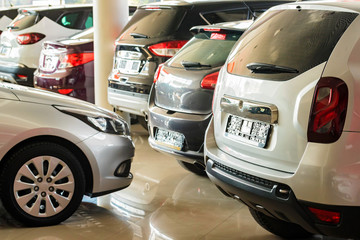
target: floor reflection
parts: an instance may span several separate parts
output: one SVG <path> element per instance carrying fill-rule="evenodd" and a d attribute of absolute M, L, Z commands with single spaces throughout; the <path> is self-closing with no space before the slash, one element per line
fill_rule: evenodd
<path fill-rule="evenodd" d="M 22 240 L 27 239 L 31 240 L 108 239 L 134 240 L 147 239 L 151 240 L 190 239 L 208 240 L 213 239 L 219 239 L 281 240 L 257 225 L 244 205 L 232 199 L 223 196 L 206 177 L 200 177 L 185 171 L 179 166 L 175 160 L 168 157 L 151 149 L 147 142 L 147 132 L 136 124 L 132 129 L 134 141 L 136 145 L 136 151 L 132 169 L 134 179 L 130 187 L 121 191 L 95 199 L 84 198 L 82 204 L 73 216 L 63 223 L 56 226 L 40 228 L 26 228 L 14 220 L 0 206 L 0 239 Z M 319 236 L 311 239 L 334 239 Z"/>

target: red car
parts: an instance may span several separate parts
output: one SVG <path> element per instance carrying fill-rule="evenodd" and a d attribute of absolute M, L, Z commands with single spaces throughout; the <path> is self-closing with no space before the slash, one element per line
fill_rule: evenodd
<path fill-rule="evenodd" d="M 38 69 L 34 72 L 34 87 L 78 98 L 90 102 L 94 103 L 94 56 L 93 39 L 94 29 L 91 28 L 74 35 L 68 39 L 61 39 L 63 40 L 45 42 L 40 56 Z"/>

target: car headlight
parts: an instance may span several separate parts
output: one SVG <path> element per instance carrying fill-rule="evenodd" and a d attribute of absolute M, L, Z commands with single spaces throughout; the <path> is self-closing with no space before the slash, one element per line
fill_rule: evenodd
<path fill-rule="evenodd" d="M 116 114 L 106 110 L 94 108 L 94 110 L 89 110 L 60 106 L 54 106 L 55 108 L 64 113 L 75 117 L 84 122 L 95 129 L 99 131 L 111 134 L 124 135 L 128 136 L 130 133 L 128 125 L 125 121 Z"/>

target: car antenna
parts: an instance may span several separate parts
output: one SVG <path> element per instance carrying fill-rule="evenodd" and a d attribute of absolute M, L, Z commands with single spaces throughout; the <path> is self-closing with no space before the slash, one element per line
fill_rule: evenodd
<path fill-rule="evenodd" d="M 8 0 L 10 7 L 13 7 L 14 6 L 10 0 Z"/>
<path fill-rule="evenodd" d="M 256 15 L 255 14 L 252 10 L 246 3 L 245 1 L 242 1 L 244 4 L 246 6 L 253 17 L 253 19 L 256 19 Z"/>

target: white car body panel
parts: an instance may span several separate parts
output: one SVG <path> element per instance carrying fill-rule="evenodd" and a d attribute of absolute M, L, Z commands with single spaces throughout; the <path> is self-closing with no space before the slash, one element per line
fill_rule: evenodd
<path fill-rule="evenodd" d="M 46 17 L 43 17 L 40 21 L 32 26 L 22 30 L 17 31 L 13 31 L 9 30 L 3 32 L 1 36 L 1 44 L 12 47 L 10 54 L 7 56 L 0 56 L 0 63 L 2 59 L 12 62 L 25 65 L 30 68 L 37 68 L 42 47 L 42 42 L 50 40 L 55 40 L 64 37 L 66 37 L 81 31 L 81 30 L 72 29 L 66 28 Z M 39 41 L 33 44 L 25 45 L 19 45 L 16 39 L 17 35 L 28 33 L 32 33 L 36 32 L 44 34 L 46 37 Z"/>

